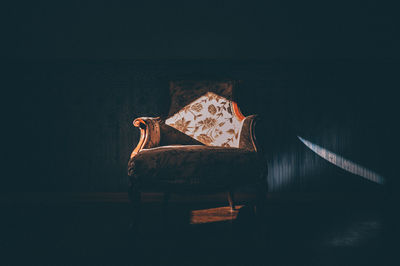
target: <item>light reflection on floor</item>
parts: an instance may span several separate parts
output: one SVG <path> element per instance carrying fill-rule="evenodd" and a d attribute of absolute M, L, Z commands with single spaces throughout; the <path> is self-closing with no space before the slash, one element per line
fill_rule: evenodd
<path fill-rule="evenodd" d="M 210 223 L 227 221 L 231 221 L 236 219 L 240 209 L 244 206 L 242 205 L 238 205 L 233 212 L 229 206 L 223 207 L 205 209 L 195 210 L 191 211 L 191 215 L 190 222 L 192 224 L 199 224 Z"/>

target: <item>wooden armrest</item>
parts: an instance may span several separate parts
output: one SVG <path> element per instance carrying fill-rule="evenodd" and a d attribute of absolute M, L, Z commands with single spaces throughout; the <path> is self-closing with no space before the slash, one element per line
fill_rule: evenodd
<path fill-rule="evenodd" d="M 133 122 L 133 126 L 140 128 L 140 138 L 138 143 L 136 147 L 131 154 L 131 158 L 132 158 L 143 149 L 147 148 L 151 148 L 159 146 L 160 142 L 160 123 L 161 121 L 160 117 L 142 117 L 136 118 Z"/>

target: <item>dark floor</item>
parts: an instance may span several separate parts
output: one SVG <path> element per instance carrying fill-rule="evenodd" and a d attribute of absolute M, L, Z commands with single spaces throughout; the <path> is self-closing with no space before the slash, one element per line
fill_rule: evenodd
<path fill-rule="evenodd" d="M 135 236 L 128 232 L 128 220 L 129 207 L 127 203 L 88 203 L 27 205 L 19 204 L 2 206 L 0 250 L 0 265 L 9 265 L 19 264 L 28 265 L 184 265 L 354 265 L 394 265 L 393 252 L 396 248 L 391 237 L 392 233 L 382 204 L 374 202 L 352 202 L 340 201 L 296 203 L 276 201 L 268 205 L 266 217 L 260 220 L 253 216 L 251 209 L 245 206 L 241 209 L 236 219 L 232 221 L 200 224 L 190 224 L 190 210 L 211 208 L 216 206 L 210 203 L 197 204 L 179 203 L 171 203 L 167 225 L 162 222 L 159 203 L 149 203 L 144 206 L 145 211 L 139 233 Z"/>

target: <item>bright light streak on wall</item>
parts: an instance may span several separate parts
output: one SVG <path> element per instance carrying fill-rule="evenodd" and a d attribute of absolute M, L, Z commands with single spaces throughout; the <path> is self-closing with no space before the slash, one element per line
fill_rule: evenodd
<path fill-rule="evenodd" d="M 351 161 L 346 159 L 341 156 L 334 153 L 309 141 L 302 138 L 302 137 L 298 136 L 299 139 L 309 148 L 321 157 L 333 164 L 347 171 L 365 178 L 371 181 L 382 185 L 385 181 L 384 177 L 383 177 L 376 173 L 370 170 Z"/>

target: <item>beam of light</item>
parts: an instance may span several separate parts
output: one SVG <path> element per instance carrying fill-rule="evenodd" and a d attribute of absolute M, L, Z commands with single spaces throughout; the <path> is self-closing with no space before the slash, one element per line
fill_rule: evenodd
<path fill-rule="evenodd" d="M 318 155 L 324 159 L 337 166 L 349 172 L 359 176 L 363 177 L 368 180 L 380 184 L 384 184 L 386 180 L 382 176 L 368 169 L 349 160 L 344 158 L 343 157 L 332 152 L 309 141 L 299 136 L 297 136 L 304 144 Z"/>

